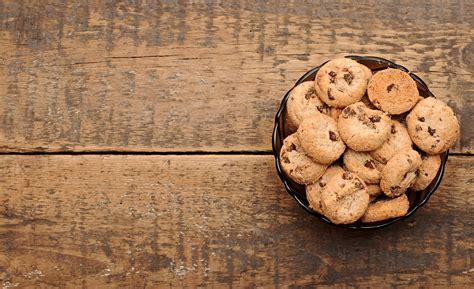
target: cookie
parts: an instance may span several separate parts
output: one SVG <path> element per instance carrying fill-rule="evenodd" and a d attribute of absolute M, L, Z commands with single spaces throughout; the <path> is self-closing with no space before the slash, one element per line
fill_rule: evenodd
<path fill-rule="evenodd" d="M 291 136 L 286 137 L 280 151 L 280 163 L 281 167 L 288 177 L 300 184 L 306 184 L 314 182 L 322 176 L 328 166 L 322 165 L 313 161 L 307 156 L 305 154 L 301 147 L 296 134 L 289 135 Z"/>
<path fill-rule="evenodd" d="M 321 207 L 324 214 L 330 221 L 336 224 L 347 224 L 355 222 L 363 215 L 367 208 L 369 203 L 369 196 L 367 192 L 367 188 L 362 179 L 355 174 L 349 172 L 345 172 L 342 174 L 335 175 L 327 184 L 323 189 L 321 195 Z"/>
<path fill-rule="evenodd" d="M 314 116 L 304 119 L 297 130 L 297 135 L 302 148 L 303 148 L 304 152 L 316 162 L 323 164 L 329 164 L 338 159 L 344 151 L 346 147 L 344 143 L 341 139 L 338 131 L 336 121 L 330 117 L 323 114 L 319 114 Z"/>
<path fill-rule="evenodd" d="M 293 88 L 289 94 L 286 106 L 288 119 L 292 127 L 298 127 L 303 119 L 312 116 L 316 114 L 323 113 L 329 115 L 330 113 L 330 107 L 320 100 L 316 93 L 313 81 L 306 81 Z"/>
<path fill-rule="evenodd" d="M 321 100 L 330 106 L 341 108 L 360 100 L 366 91 L 368 81 L 371 76 L 370 69 L 355 61 L 347 58 L 339 58 L 328 62 L 321 67 L 317 73 L 315 79 L 315 88 L 317 93 Z"/>
<path fill-rule="evenodd" d="M 428 97 L 420 101 L 407 116 L 406 120 L 407 124 L 408 132 L 413 142 L 422 150 L 431 155 L 439 154 L 447 150 L 454 145 L 459 136 L 460 129 L 458 121 L 452 109 L 443 102 L 432 97 Z"/>
<path fill-rule="evenodd" d="M 362 215 L 361 221 L 365 223 L 374 222 L 380 221 L 392 218 L 403 216 L 407 214 L 409 207 L 409 202 L 407 197 L 404 193 L 403 195 L 393 199 L 382 200 L 369 204 L 367 210 L 363 216 Z"/>
<path fill-rule="evenodd" d="M 379 185 L 377 184 L 370 184 L 372 185 L 367 185 L 367 192 L 369 195 L 369 202 L 373 202 L 379 196 L 382 194 L 382 191 Z"/>
<path fill-rule="evenodd" d="M 351 149 L 347 149 L 343 155 L 343 160 L 344 168 L 349 171 L 355 173 L 367 184 L 378 184 L 380 180 L 380 172 L 382 168 L 381 164 L 373 158 L 371 156 L 368 152 L 358 152 Z"/>
<path fill-rule="evenodd" d="M 393 155 L 399 151 L 404 150 L 408 150 L 412 148 L 412 142 L 407 130 L 405 126 L 399 122 L 395 120 L 391 120 L 390 125 L 390 132 L 388 138 L 381 146 L 370 153 L 373 158 L 382 163 L 385 164 L 391 159 Z"/>
<path fill-rule="evenodd" d="M 306 193 L 307 199 L 309 203 L 309 207 L 318 213 L 323 214 L 321 206 L 321 195 L 322 189 L 326 186 L 330 179 L 336 175 L 344 173 L 344 171 L 341 167 L 337 165 L 329 166 L 326 171 L 321 177 L 320 179 L 313 183 L 306 186 Z"/>
<path fill-rule="evenodd" d="M 422 162 L 421 158 L 418 152 L 411 149 L 398 152 L 390 159 L 382 170 L 380 182 L 380 186 L 385 195 L 392 197 L 396 197 L 403 194 L 412 185 L 416 178 L 416 173 Z"/>
<path fill-rule="evenodd" d="M 387 68 L 376 73 L 371 77 L 367 87 L 367 93 L 370 100 L 374 106 L 390 114 L 400 114 L 408 111 L 413 108 L 420 98 L 416 83 L 407 73 L 397 69 Z"/>
<path fill-rule="evenodd" d="M 413 182 L 412 188 L 417 191 L 424 190 L 433 180 L 437 174 L 441 164 L 441 159 L 440 155 L 425 155 L 421 155 L 422 163 L 417 172 L 417 176 L 414 183 Z"/>
<path fill-rule="evenodd" d="M 338 119 L 338 127 L 341 137 L 348 147 L 356 151 L 371 151 L 376 149 L 382 145 L 388 138 L 390 131 L 390 117 L 381 111 L 369 109 L 362 102 L 358 102 L 345 107 Z"/>
<path fill-rule="evenodd" d="M 340 108 L 331 107 L 330 110 L 329 116 L 331 116 L 337 123 L 339 115 L 342 113 L 342 109 Z"/>

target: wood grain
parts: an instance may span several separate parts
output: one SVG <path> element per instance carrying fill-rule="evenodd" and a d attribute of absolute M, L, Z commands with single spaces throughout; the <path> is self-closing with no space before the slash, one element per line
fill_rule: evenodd
<path fill-rule="evenodd" d="M 321 3 L 261 1 L 191 1 L 85 1 L 19 1 L 7 0 L 0 3 L 0 151 L 232 151 L 269 150 L 274 115 L 283 95 L 306 70 L 330 58 L 347 54 L 379 55 L 398 62 L 418 73 L 429 85 L 437 96 L 451 105 L 459 115 L 462 125 L 462 136 L 453 152 L 472 153 L 474 130 L 472 125 L 474 53 L 474 2 L 467 1 L 399 1 L 356 4 L 327 2 Z"/>
<path fill-rule="evenodd" d="M 162 288 L 171 287 L 248 288 L 261 287 L 330 287 L 413 288 L 428 287 L 472 288 L 474 281 L 474 216 L 471 209 L 474 201 L 472 157 L 450 156 L 442 185 L 426 205 L 408 220 L 376 231 L 353 231 L 332 227 L 306 214 L 284 190 L 275 172 L 273 158 L 269 156 L 145 156 L 139 155 L 109 156 L 101 155 L 10 156 L 2 155 L 0 162 L 0 285 L 30 288 L 73 287 L 93 288 L 118 287 Z"/>

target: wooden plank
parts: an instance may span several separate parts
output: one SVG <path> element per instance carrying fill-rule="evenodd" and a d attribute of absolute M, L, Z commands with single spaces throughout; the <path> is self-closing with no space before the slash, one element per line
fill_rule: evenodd
<path fill-rule="evenodd" d="M 473 94 L 474 6 L 473 1 L 407 1 L 388 3 L 296 3 L 226 1 L 167 3 L 156 1 L 132 1 L 128 3 L 112 1 L 21 1 L 7 0 L 0 3 L 0 144 L 1 151 L 203 151 L 269 150 L 273 118 L 283 95 L 306 70 L 331 58 L 347 54 L 379 55 L 398 62 L 418 73 L 430 86 L 437 96 L 454 107 L 462 122 L 462 137 L 454 152 L 471 153 L 473 146 Z"/>
<path fill-rule="evenodd" d="M 330 286 L 383 288 L 387 286 L 409 288 L 431 287 L 472 288 L 474 284 L 474 216 L 471 211 L 474 198 L 472 168 L 474 161 L 472 157 L 451 156 L 442 185 L 426 205 L 408 220 L 376 231 L 354 231 L 332 227 L 306 214 L 284 190 L 275 172 L 273 158 L 269 156 L 200 156 L 90 155 L 10 156 L 2 155 L 0 162 L 0 284 L 40 288 L 53 287 L 76 287 L 93 288 L 116 287 L 205 287 L 216 288 L 231 287 L 252 288 L 256 286 L 275 287 L 319 285 L 323 288 Z"/>

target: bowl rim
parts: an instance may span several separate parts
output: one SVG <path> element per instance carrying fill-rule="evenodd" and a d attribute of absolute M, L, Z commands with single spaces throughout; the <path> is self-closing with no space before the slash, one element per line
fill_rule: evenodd
<path fill-rule="evenodd" d="M 286 107 L 286 103 L 290 92 L 296 86 L 307 79 L 311 75 L 317 72 L 328 60 L 304 73 L 296 82 L 292 88 L 286 92 L 275 115 L 274 126 L 272 133 L 272 150 L 274 155 L 276 168 L 279 177 L 283 183 L 286 190 L 303 209 L 309 214 L 322 220 L 326 223 L 335 226 L 350 229 L 379 229 L 390 225 L 399 221 L 405 220 L 414 214 L 418 209 L 426 204 L 430 198 L 432 194 L 436 191 L 440 184 L 445 171 L 445 167 L 449 154 L 449 150 L 441 154 L 441 164 L 436 176 L 430 184 L 428 192 L 425 197 L 403 216 L 372 223 L 367 223 L 357 222 L 349 224 L 337 224 L 333 223 L 326 217 L 310 209 L 291 185 L 290 181 L 283 172 L 279 162 L 280 154 L 277 150 L 277 142 L 279 138 L 283 142 L 282 128 L 280 126 L 280 117 Z M 423 80 L 415 74 L 411 72 L 406 68 L 389 60 L 375 56 L 348 55 L 344 57 L 359 61 L 375 61 L 393 68 L 399 69 L 409 74 L 415 82 L 426 90 L 430 97 L 435 97 Z"/>

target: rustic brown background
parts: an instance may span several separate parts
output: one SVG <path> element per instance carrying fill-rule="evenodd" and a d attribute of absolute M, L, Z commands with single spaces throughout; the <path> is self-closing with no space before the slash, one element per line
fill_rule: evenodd
<path fill-rule="evenodd" d="M 474 1 L 366 1 L 350 2 L 208 1 L 22 1 L 4 0 L 0 2 L 0 204 L 0 288 L 80 287 L 85 288 L 124 287 L 155 288 L 178 287 L 342 287 L 406 288 L 435 287 L 469 288 L 474 286 L 473 146 Z M 455 109 L 461 122 L 461 138 L 452 151 L 442 185 L 426 205 L 410 219 L 377 231 L 352 231 L 331 227 L 305 214 L 286 193 L 275 172 L 270 142 L 274 116 L 283 95 L 303 72 L 327 59 L 348 54 L 376 55 L 391 59 L 411 69 L 426 81 L 435 95 Z"/>

